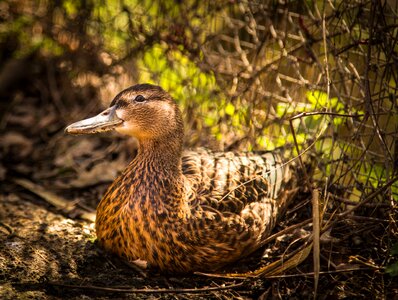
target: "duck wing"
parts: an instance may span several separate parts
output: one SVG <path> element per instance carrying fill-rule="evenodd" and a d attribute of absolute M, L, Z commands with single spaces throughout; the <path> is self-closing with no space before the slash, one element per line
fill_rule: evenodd
<path fill-rule="evenodd" d="M 291 166 L 286 166 L 283 162 L 283 157 L 281 151 L 247 152 L 214 152 L 201 148 L 195 151 L 185 151 L 182 158 L 182 166 L 183 172 L 188 183 L 188 197 L 191 201 L 192 207 L 198 206 L 209 207 L 221 213 L 228 213 L 239 214 L 250 205 L 271 200 L 278 200 L 278 206 L 283 206 L 286 199 L 285 194 L 296 187 L 296 179 Z"/>

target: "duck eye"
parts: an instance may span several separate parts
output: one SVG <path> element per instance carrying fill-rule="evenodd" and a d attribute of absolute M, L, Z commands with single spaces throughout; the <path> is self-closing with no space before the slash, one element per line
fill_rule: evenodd
<path fill-rule="evenodd" d="M 144 102 L 146 100 L 144 96 L 140 95 L 137 95 L 134 100 L 136 102 Z"/>

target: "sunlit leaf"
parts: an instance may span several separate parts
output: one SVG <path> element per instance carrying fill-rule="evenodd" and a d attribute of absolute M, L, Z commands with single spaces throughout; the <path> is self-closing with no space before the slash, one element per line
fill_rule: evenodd
<path fill-rule="evenodd" d="M 232 103 L 228 103 L 226 107 L 225 108 L 225 113 L 228 115 L 232 116 L 234 114 L 235 110 L 235 108 L 233 104 Z"/>

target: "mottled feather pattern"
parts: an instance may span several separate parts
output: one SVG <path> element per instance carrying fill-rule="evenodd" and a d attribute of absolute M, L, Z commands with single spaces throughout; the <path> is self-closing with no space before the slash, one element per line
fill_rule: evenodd
<path fill-rule="evenodd" d="M 201 204 L 207 204 L 221 211 L 225 206 L 225 211 L 238 212 L 242 210 L 243 206 L 249 203 L 265 197 L 276 199 L 277 198 L 283 182 L 289 174 L 282 174 L 289 169 L 283 166 L 282 160 L 279 154 L 275 152 L 246 152 L 242 153 L 234 152 L 212 152 L 205 149 L 200 149 L 193 151 L 186 151 L 182 158 L 182 166 L 183 172 L 187 179 L 191 184 L 191 190 L 196 192 Z"/>
<path fill-rule="evenodd" d="M 214 153 L 203 149 L 196 151 L 188 151 L 183 154 L 182 161 L 183 182 L 174 182 L 180 179 L 157 173 L 157 167 L 145 160 L 134 161 L 108 190 L 97 210 L 97 231 L 99 240 L 105 248 L 131 260 L 143 259 L 165 271 L 188 272 L 194 270 L 215 270 L 240 257 L 249 254 L 261 246 L 261 239 L 268 235 L 276 221 L 279 205 L 277 199 L 281 190 L 293 182 L 288 168 L 284 167 L 278 154 L 270 152 L 258 153 L 240 153 L 226 152 Z M 147 172 L 132 172 L 143 167 Z M 136 176 L 143 173 L 152 175 L 147 177 Z M 167 194 L 158 195 L 158 191 L 167 191 Z M 134 194 L 142 195 L 137 202 Z M 121 198 L 130 198 L 130 201 L 120 201 Z M 254 244 L 253 239 L 259 239 Z"/>

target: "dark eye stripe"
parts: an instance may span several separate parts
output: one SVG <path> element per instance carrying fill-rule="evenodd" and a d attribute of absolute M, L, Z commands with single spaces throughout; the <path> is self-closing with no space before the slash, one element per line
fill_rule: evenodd
<path fill-rule="evenodd" d="M 127 107 L 129 103 L 125 100 L 123 99 L 119 99 L 121 100 L 117 101 L 117 106 L 120 107 Z"/>

